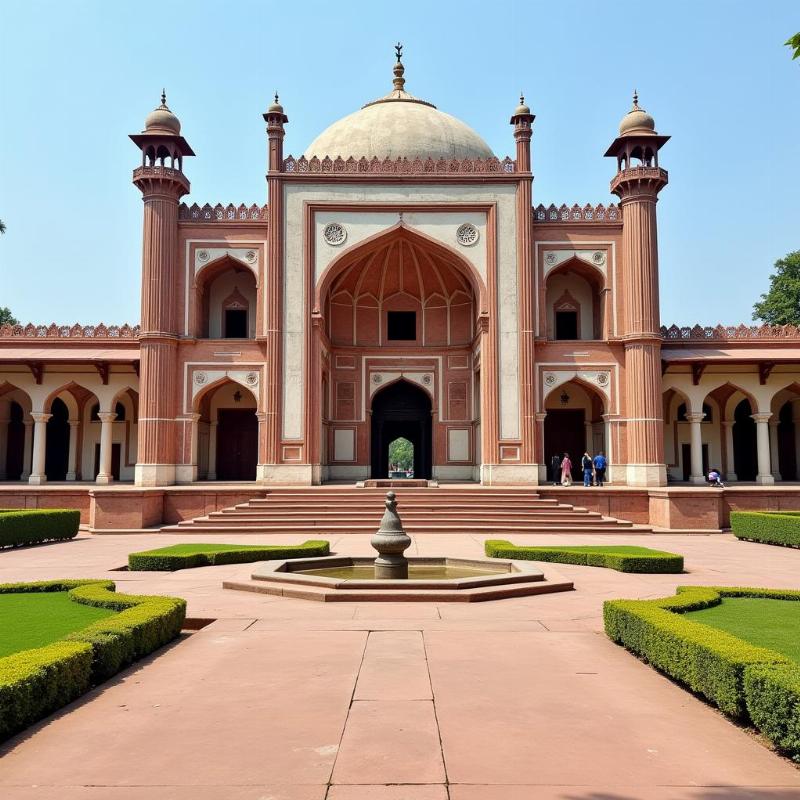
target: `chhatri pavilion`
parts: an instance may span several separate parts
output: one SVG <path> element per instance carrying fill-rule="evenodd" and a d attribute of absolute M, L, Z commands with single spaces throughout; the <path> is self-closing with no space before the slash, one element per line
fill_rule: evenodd
<path fill-rule="evenodd" d="M 255 206 L 188 203 L 191 147 L 165 97 L 131 139 L 142 155 L 132 178 L 143 199 L 141 322 L 135 326 L 28 325 L 0 327 L 0 504 L 76 505 L 99 527 L 145 527 L 209 511 L 275 485 L 311 486 L 328 482 L 351 483 L 387 477 L 389 444 L 401 436 L 414 445 L 414 477 L 431 481 L 538 487 L 549 493 L 547 465 L 556 453 L 605 452 L 610 462 L 609 487 L 571 490 L 578 502 L 617 516 L 669 527 L 720 527 L 734 506 L 800 508 L 800 494 L 789 483 L 800 479 L 800 331 L 792 327 L 666 328 L 660 320 L 656 203 L 668 180 L 661 150 L 669 140 L 635 98 L 607 150 L 613 203 L 572 205 L 534 198 L 531 161 L 534 115 L 522 97 L 511 115 L 510 157 L 494 153 L 476 130 L 407 91 L 399 48 L 390 91 L 328 127 L 296 157 L 283 152 L 289 119 L 277 96 L 266 112 L 267 204 Z M 729 488 L 717 491 L 702 485 L 709 467 L 719 467 Z"/>

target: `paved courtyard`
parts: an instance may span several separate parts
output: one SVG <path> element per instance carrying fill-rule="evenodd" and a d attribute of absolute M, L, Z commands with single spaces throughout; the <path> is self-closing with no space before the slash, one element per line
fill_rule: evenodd
<path fill-rule="evenodd" d="M 556 571 L 574 581 L 577 591 L 475 604 L 319 603 L 222 590 L 222 580 L 249 577 L 251 565 L 211 567 L 166 574 L 115 572 L 130 552 L 184 540 L 166 535 L 82 536 L 74 541 L 0 553 L 0 582 L 66 577 L 114 578 L 120 591 L 174 594 L 188 599 L 188 616 L 217 620 L 131 668 L 0 748 L 0 796 L 5 800 L 183 799 L 283 800 L 659 800 L 750 798 L 784 800 L 800 799 L 800 771 L 718 713 L 607 640 L 602 632 L 601 603 L 608 597 L 658 597 L 685 583 L 800 587 L 800 552 L 737 541 L 731 536 L 614 536 L 614 543 L 638 543 L 685 554 L 688 575 L 639 577 L 601 569 L 558 565 Z M 418 536 L 410 554 L 474 556 L 482 553 L 482 540 L 464 536 Z M 330 540 L 336 553 L 369 554 L 368 537 L 350 536 Z M 206 537 L 208 541 L 295 542 L 290 536 Z M 523 544 L 566 542 L 565 537 L 523 536 L 514 539 Z M 584 536 L 582 544 L 609 538 Z"/>

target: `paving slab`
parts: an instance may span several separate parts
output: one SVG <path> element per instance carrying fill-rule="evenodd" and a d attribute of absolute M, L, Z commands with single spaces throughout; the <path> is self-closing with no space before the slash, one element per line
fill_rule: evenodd
<path fill-rule="evenodd" d="M 335 785 L 330 787 L 326 800 L 448 800 L 448 791 L 446 785 L 425 785 L 414 784 L 410 785 Z"/>
<path fill-rule="evenodd" d="M 418 631 L 370 631 L 354 694 L 354 700 L 433 700 L 422 634 Z"/>

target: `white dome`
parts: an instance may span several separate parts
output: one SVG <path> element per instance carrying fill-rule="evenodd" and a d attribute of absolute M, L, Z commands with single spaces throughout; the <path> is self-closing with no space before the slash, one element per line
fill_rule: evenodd
<path fill-rule="evenodd" d="M 398 61 L 394 68 L 394 88 L 390 93 L 332 124 L 309 145 L 304 154 L 306 158 L 350 158 L 429 158 L 487 159 L 494 155 L 484 140 L 466 124 L 452 116 L 438 110 L 431 104 L 416 98 L 404 90 L 403 68 L 398 51 Z"/>

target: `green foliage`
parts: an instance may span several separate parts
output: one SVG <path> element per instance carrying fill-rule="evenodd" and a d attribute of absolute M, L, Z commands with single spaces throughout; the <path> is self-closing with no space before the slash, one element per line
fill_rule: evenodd
<path fill-rule="evenodd" d="M 80 522 L 80 511 L 65 509 L 27 509 L 25 510 L 0 510 L 0 548 L 33 544 L 48 541 L 70 539 L 77 535 Z"/>
<path fill-rule="evenodd" d="M 745 721 L 750 720 L 780 748 L 790 756 L 800 759 L 800 744 L 795 737 L 800 721 L 797 717 L 798 666 L 774 650 L 756 646 L 736 636 L 692 620 L 687 612 L 715 606 L 725 597 L 764 597 L 796 601 L 800 600 L 800 591 L 760 589 L 744 587 L 679 587 L 677 596 L 650 600 L 611 600 L 604 603 L 604 622 L 607 635 L 668 675 L 714 703 L 728 715 Z M 784 707 L 791 706 L 796 717 L 779 720 L 770 704 L 779 693 L 784 697 Z"/>
<path fill-rule="evenodd" d="M 761 295 L 761 300 L 754 305 L 753 319 L 762 321 L 771 325 L 800 325 L 800 251 L 793 251 L 775 262 L 775 272 L 770 275 L 770 288 L 767 293 Z"/>
<path fill-rule="evenodd" d="M 610 568 L 622 572 L 653 573 L 679 573 L 683 571 L 683 557 L 677 554 L 636 546 L 603 546 L 599 545 L 561 546 L 516 546 L 506 540 L 486 540 L 485 545 L 485 553 L 488 557 L 539 561 Z"/>
<path fill-rule="evenodd" d="M 144 571 L 172 571 L 196 567 L 240 563 L 248 563 L 265 560 L 317 557 L 330 555 L 329 542 L 324 540 L 310 540 L 298 545 L 251 545 L 229 544 L 181 544 L 148 551 L 143 551 L 129 554 L 128 564 L 129 570 Z"/>
<path fill-rule="evenodd" d="M 800 514 L 796 513 L 753 512 L 735 511 L 730 514 L 732 532 L 738 539 L 791 547 L 800 547 Z"/>
<path fill-rule="evenodd" d="M 18 320 L 13 316 L 11 310 L 7 307 L 0 307 L 0 325 L 4 325 L 7 324 L 11 325 L 15 325 L 19 324 Z M 3 228 L 0 232 L 1 233 L 5 232 Z M 0 225 L 2 225 L 1 221 Z"/>
<path fill-rule="evenodd" d="M 413 467 L 414 459 L 414 451 L 413 444 L 407 439 L 400 437 L 391 442 L 389 446 L 389 463 L 396 466 L 400 469 L 407 470 Z"/>
<path fill-rule="evenodd" d="M 122 668 L 175 638 L 180 632 L 185 616 L 186 601 L 178 598 L 149 596 L 119 595 L 115 593 L 113 581 L 41 581 L 27 586 L 30 592 L 62 591 L 68 588 L 71 601 L 119 612 L 113 616 L 99 620 L 59 641 L 41 648 L 26 650 L 0 659 L 0 740 L 4 739 L 82 694 L 93 684 L 106 679 Z M 26 584 L 0 584 L 0 593 L 18 593 L 26 591 Z"/>
<path fill-rule="evenodd" d="M 800 33 L 797 33 L 788 40 L 785 45 L 790 47 L 793 51 L 792 60 L 797 59 L 800 55 Z"/>

